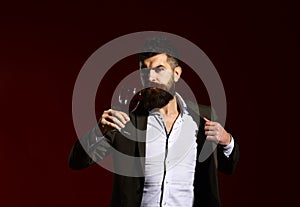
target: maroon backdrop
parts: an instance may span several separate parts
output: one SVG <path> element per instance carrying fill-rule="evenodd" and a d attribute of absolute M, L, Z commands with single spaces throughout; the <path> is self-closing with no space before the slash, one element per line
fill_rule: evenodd
<path fill-rule="evenodd" d="M 299 25 L 295 5 L 278 1 L 249 1 L 227 1 L 222 3 L 194 2 L 185 1 L 178 3 L 172 1 L 144 0 L 132 2 L 122 0 L 103 3 L 99 1 L 65 2 L 41 1 L 33 3 L 23 1 L 1 6 L 1 28 L 0 39 L 1 51 L 0 62 L 1 118 L 0 133 L 1 193 L 0 206 L 36 206 L 53 207 L 108 206 L 110 197 L 112 176 L 109 172 L 96 165 L 81 171 L 73 171 L 68 168 L 68 156 L 72 145 L 77 139 L 72 120 L 72 94 L 75 81 L 80 69 L 91 54 L 105 43 L 119 36 L 134 32 L 149 30 L 170 32 L 188 39 L 196 44 L 205 52 L 215 65 L 222 79 L 227 96 L 228 112 L 226 127 L 231 130 L 240 145 L 241 154 L 240 163 L 234 176 L 220 175 L 220 191 L 223 207 L 258 206 L 290 206 L 296 201 L 296 192 L 291 189 L 298 179 L 295 168 L 297 164 L 296 155 L 297 140 L 299 136 L 293 124 L 296 116 L 297 77 L 291 74 L 298 67 L 295 60 L 299 53 Z M 192 88 L 199 87 L 192 73 L 185 73 L 184 78 L 190 82 Z M 107 102 L 101 102 L 98 95 L 96 110 L 99 114 Z M 104 87 L 98 91 L 108 94 L 114 88 Z M 205 97 L 202 102 L 208 102 Z"/>

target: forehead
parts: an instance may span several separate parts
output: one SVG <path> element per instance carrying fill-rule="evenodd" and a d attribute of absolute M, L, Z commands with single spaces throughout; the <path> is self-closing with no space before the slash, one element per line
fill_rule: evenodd
<path fill-rule="evenodd" d="M 164 65 L 168 63 L 167 60 L 168 59 L 166 54 L 158 54 L 156 55 L 151 57 L 144 60 L 144 64 L 148 67 L 156 66 L 160 65 Z"/>

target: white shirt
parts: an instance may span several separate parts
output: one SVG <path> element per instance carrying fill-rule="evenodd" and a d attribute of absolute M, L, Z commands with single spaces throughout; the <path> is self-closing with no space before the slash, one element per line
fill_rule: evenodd
<path fill-rule="evenodd" d="M 146 207 L 171 206 L 172 207 L 181 206 L 188 207 L 193 205 L 193 185 L 196 161 L 197 157 L 197 146 L 196 139 L 198 127 L 186 110 L 186 106 L 181 97 L 177 95 L 177 99 L 179 103 L 180 111 L 181 112 L 175 121 L 169 135 L 167 134 L 164 122 L 158 110 L 153 110 L 149 113 L 146 137 L 145 175 L 145 181 L 141 206 Z"/>
<path fill-rule="evenodd" d="M 158 110 L 153 110 L 149 112 L 146 139 L 145 173 L 145 180 L 141 205 L 141 207 L 158 207 L 162 206 L 177 207 L 175 206 L 186 207 L 193 206 L 194 194 L 194 187 L 193 187 L 195 168 L 197 157 L 197 145 L 196 141 L 197 137 L 198 126 L 186 110 L 186 105 L 182 98 L 177 93 L 176 96 L 180 110 L 180 114 L 175 121 L 173 127 L 168 135 L 166 129 L 163 119 Z M 227 157 L 231 154 L 234 144 L 232 139 L 231 143 L 224 148 L 224 153 Z"/>

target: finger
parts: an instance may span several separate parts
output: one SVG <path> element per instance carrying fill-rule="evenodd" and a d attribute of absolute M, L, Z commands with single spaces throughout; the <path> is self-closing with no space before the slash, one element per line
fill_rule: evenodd
<path fill-rule="evenodd" d="M 204 130 L 207 131 L 218 131 L 218 130 L 217 126 L 213 125 L 205 125 Z"/>
<path fill-rule="evenodd" d="M 102 114 L 100 122 L 102 125 L 106 125 L 108 121 L 108 119 L 111 119 L 109 118 L 111 115 L 111 113 L 110 113 L 106 111 L 107 112 L 105 112 Z"/>
<path fill-rule="evenodd" d="M 114 110 L 110 109 L 109 110 L 105 110 L 103 114 L 108 115 L 112 115 L 112 111 Z"/>
<path fill-rule="evenodd" d="M 206 121 L 205 125 L 212 126 L 213 126 L 217 123 L 210 120 L 205 117 L 202 118 Z"/>
<path fill-rule="evenodd" d="M 120 112 L 124 118 L 126 122 L 130 121 L 130 117 L 125 113 L 124 112 Z"/>
<path fill-rule="evenodd" d="M 108 117 L 109 116 L 111 115 L 110 110 L 105 110 L 102 114 L 100 119 L 100 123 L 104 125 L 105 123 L 105 121 Z"/>
<path fill-rule="evenodd" d="M 114 123 L 106 120 L 107 119 L 104 119 L 101 121 L 102 125 L 103 125 L 114 128 L 118 130 L 122 129 L 121 128 L 121 127 Z"/>
<path fill-rule="evenodd" d="M 211 126 L 207 125 L 205 125 L 204 130 L 206 131 L 213 130 Z"/>
<path fill-rule="evenodd" d="M 218 123 L 217 122 L 209 121 L 204 124 L 207 126 L 217 126 Z"/>
<path fill-rule="evenodd" d="M 130 121 L 130 120 L 129 116 L 125 113 L 124 112 L 111 109 L 104 111 L 103 115 L 118 115 L 119 112 L 121 115 L 122 115 L 126 122 Z"/>
<path fill-rule="evenodd" d="M 126 124 L 127 122 L 124 114 L 126 113 L 123 112 L 111 110 L 113 111 L 111 112 L 113 116 L 117 117 L 118 120 L 122 122 L 122 124 Z"/>
<path fill-rule="evenodd" d="M 202 118 L 207 122 L 210 122 L 210 120 L 205 117 Z"/>
<path fill-rule="evenodd" d="M 217 132 L 213 131 L 205 131 L 205 135 L 208 136 L 216 136 L 217 134 Z"/>
<path fill-rule="evenodd" d="M 119 127 L 124 128 L 125 126 L 117 117 L 113 116 L 108 116 L 106 120 L 118 125 Z"/>
<path fill-rule="evenodd" d="M 112 110 L 111 109 L 107 111 L 102 115 L 101 124 L 106 125 L 108 124 L 108 122 L 117 124 L 118 126 L 122 128 L 126 126 L 117 118 L 112 115 L 114 114 L 118 114 L 116 113 Z M 119 114 L 118 118 L 120 116 Z M 124 121 L 123 117 L 122 118 Z"/>

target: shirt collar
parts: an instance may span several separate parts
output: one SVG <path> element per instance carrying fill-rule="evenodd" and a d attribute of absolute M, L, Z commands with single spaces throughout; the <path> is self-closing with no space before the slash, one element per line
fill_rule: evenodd
<path fill-rule="evenodd" d="M 187 106 L 185 102 L 181 96 L 176 92 L 175 96 L 176 96 L 178 106 L 179 106 L 180 111 L 180 115 L 183 116 L 184 114 L 188 114 Z"/>

